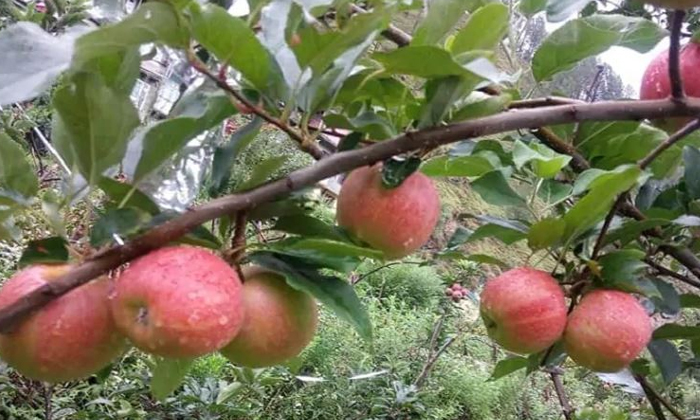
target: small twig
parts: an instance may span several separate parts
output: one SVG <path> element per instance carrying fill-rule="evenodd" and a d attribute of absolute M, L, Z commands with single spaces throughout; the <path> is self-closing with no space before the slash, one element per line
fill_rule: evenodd
<path fill-rule="evenodd" d="M 390 24 L 386 30 L 382 31 L 382 36 L 395 43 L 397 46 L 402 47 L 409 45 L 411 43 L 412 39 L 411 35 L 408 34 L 395 26 Z M 355 4 L 351 3 L 349 5 L 351 11 L 355 13 L 369 13 L 365 9 Z"/>
<path fill-rule="evenodd" d="M 676 143 L 688 135 L 697 130 L 700 129 L 700 119 L 691 122 L 670 136 L 663 142 L 660 144 L 644 158 L 638 162 L 638 166 L 643 170 L 647 168 L 659 155 Z"/>
<path fill-rule="evenodd" d="M 593 249 L 591 257 L 592 260 L 596 260 L 602 248 L 605 236 L 608 231 L 612 221 L 620 206 L 626 199 L 629 193 L 625 192 L 618 196 L 612 207 L 608 213 L 606 217 Z"/>
<path fill-rule="evenodd" d="M 445 312 L 438 320 L 432 332 L 429 344 L 430 355 L 432 355 L 434 350 L 445 319 L 447 315 Z"/>
<path fill-rule="evenodd" d="M 232 252 L 229 259 L 236 269 L 242 281 L 243 281 L 243 274 L 240 267 L 240 263 L 245 253 L 246 243 L 246 237 L 247 211 L 239 211 L 236 213 L 234 234 L 231 243 Z"/>
<path fill-rule="evenodd" d="M 414 386 L 420 387 L 427 378 L 434 365 L 440 356 L 446 351 L 449 346 L 455 342 L 459 335 L 454 335 L 456 336 L 449 337 L 445 342 L 428 360 L 424 366 L 421 372 L 417 378 L 414 382 Z"/>
<path fill-rule="evenodd" d="M 652 406 L 659 420 L 665 420 L 663 413 L 660 409 L 659 403 L 664 407 L 678 420 L 686 420 L 685 416 L 676 409 L 666 398 L 653 388 L 643 375 L 635 375 L 635 378 L 641 386 Z"/>
<path fill-rule="evenodd" d="M 511 102 L 508 106 L 509 109 L 517 109 L 536 108 L 557 105 L 570 105 L 581 104 L 585 102 L 578 100 L 569 98 L 553 96 L 541 98 L 520 100 Z"/>
<path fill-rule="evenodd" d="M 395 261 L 397 262 L 392 262 L 376 268 L 369 271 L 363 274 L 352 281 L 351 284 L 354 285 L 358 284 L 359 282 L 373 274 L 379 271 L 392 266 L 404 264 L 419 265 L 423 264 L 422 262 L 402 261 Z"/>
<path fill-rule="evenodd" d="M 287 134 L 292 139 L 298 143 L 301 149 L 309 154 L 317 160 L 319 160 L 325 157 L 325 153 L 313 140 L 306 137 L 301 133 L 296 131 L 287 123 L 269 114 L 261 107 L 249 101 L 239 92 L 227 83 L 225 79 L 221 78 L 216 74 L 209 70 L 205 64 L 199 59 L 193 51 L 188 50 L 188 57 L 190 65 L 198 72 L 202 74 L 215 83 L 220 88 L 228 93 L 258 116 Z"/>
<path fill-rule="evenodd" d="M 44 384 L 44 388 L 45 404 L 44 408 L 45 414 L 45 420 L 52 420 L 52 402 L 53 388 L 53 384 Z"/>
<path fill-rule="evenodd" d="M 574 410 L 571 405 L 561 380 L 560 373 L 556 371 L 551 371 L 550 376 L 553 382 L 558 399 L 562 409 L 562 412 L 566 420 L 573 420 L 573 416 Z"/>
<path fill-rule="evenodd" d="M 650 258 L 645 258 L 645 262 L 650 266 L 656 270 L 659 274 L 667 276 L 672 277 L 687 284 L 695 287 L 700 289 L 700 281 L 691 278 L 687 276 L 682 275 L 654 261 Z"/>
<path fill-rule="evenodd" d="M 595 102 L 597 95 L 597 88 L 599 84 L 602 74 L 605 70 L 605 66 L 599 63 L 597 70 L 598 70 L 591 83 L 587 92 L 586 97 L 588 102 Z"/>
<path fill-rule="evenodd" d="M 672 14 L 671 29 L 669 55 L 669 74 L 671 85 L 672 98 L 676 100 L 682 100 L 684 96 L 683 82 L 680 68 L 681 30 L 686 12 L 683 10 L 674 10 Z"/>

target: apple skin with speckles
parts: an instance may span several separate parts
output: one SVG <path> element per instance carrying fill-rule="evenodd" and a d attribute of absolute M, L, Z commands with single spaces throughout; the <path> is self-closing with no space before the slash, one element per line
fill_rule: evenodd
<path fill-rule="evenodd" d="M 396 188 L 386 188 L 382 183 L 381 163 L 376 165 L 359 168 L 351 172 L 343 183 L 337 202 L 337 218 L 338 224 L 360 240 L 379 250 L 383 251 L 387 259 L 398 259 L 411 254 L 427 243 L 437 223 L 440 213 L 440 205 L 437 191 L 431 179 L 419 172 L 413 173 Z"/>
<path fill-rule="evenodd" d="M 127 347 L 125 338 L 118 332 L 109 309 L 108 297 L 111 286 L 110 280 L 105 277 L 100 277 L 52 301 L 28 317 L 9 333 L 0 335 L 0 358 L 26 377 L 51 383 L 65 382 L 84 378 L 100 370 L 122 354 Z M 10 305 L 23 296 L 68 272 L 70 265 L 35 265 L 18 272 L 0 288 L 0 309 Z"/>
<path fill-rule="evenodd" d="M 136 347 L 148 353 L 169 358 L 192 358 L 219 350 L 233 339 L 242 326 L 243 318 L 242 286 L 237 272 L 223 260 L 207 250 L 188 246 L 175 246 L 156 250 L 136 260 L 120 274 L 116 282 L 114 295 L 111 300 L 112 311 L 118 327 Z"/>
<path fill-rule="evenodd" d="M 669 51 L 665 50 L 654 58 L 648 66 L 643 76 L 640 91 L 640 99 L 646 100 L 665 99 L 671 97 L 671 86 L 669 72 Z M 700 98 L 700 56 L 700 44 L 692 41 L 682 47 L 680 54 L 680 70 L 683 81 L 684 91 L 687 96 Z M 654 121 L 659 127 L 670 132 L 681 128 L 691 120 L 687 118 L 674 118 Z M 700 0 L 695 2 L 700 6 Z"/>
<path fill-rule="evenodd" d="M 312 340 L 317 329 L 318 320 L 316 302 L 310 295 L 289 286 L 282 275 L 259 267 L 252 266 L 242 269 L 245 281 L 243 287 L 243 298 L 245 309 L 245 316 L 242 329 L 230 344 L 221 350 L 221 354 L 234 363 L 248 367 L 257 368 L 278 365 L 298 355 Z"/>
<path fill-rule="evenodd" d="M 541 351 L 552 345 L 561 337 L 567 322 L 567 308 L 563 291 L 557 281 L 547 273 L 530 267 L 518 267 L 503 273 L 487 282 L 480 296 L 480 313 L 491 339 L 507 350 L 520 354 L 529 354 Z"/>
<path fill-rule="evenodd" d="M 651 320 L 642 305 L 630 294 L 620 291 L 599 289 L 586 294 L 570 315 L 564 335 L 564 341 L 567 353 L 577 364 L 597 372 L 617 372 L 628 366 L 643 350 L 649 342 L 652 334 Z"/>

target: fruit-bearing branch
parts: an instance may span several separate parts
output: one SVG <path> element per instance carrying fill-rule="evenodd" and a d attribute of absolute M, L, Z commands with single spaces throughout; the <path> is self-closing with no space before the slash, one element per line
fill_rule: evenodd
<path fill-rule="evenodd" d="M 508 111 L 491 116 L 443 126 L 408 132 L 391 139 L 364 148 L 337 153 L 322 159 L 312 166 L 293 172 L 284 178 L 241 193 L 219 198 L 197 207 L 150 230 L 123 245 L 113 247 L 97 253 L 76 266 L 66 274 L 52 282 L 35 290 L 16 302 L 0 310 L 0 332 L 6 332 L 27 315 L 75 288 L 106 272 L 179 238 L 203 223 L 277 199 L 293 191 L 310 186 L 324 179 L 407 152 L 427 147 L 435 147 L 471 138 L 523 129 L 530 129 L 543 126 L 588 121 L 637 120 L 700 115 L 700 99 L 687 98 L 682 101 L 666 100 L 602 102 L 586 104 L 577 104 Z"/>

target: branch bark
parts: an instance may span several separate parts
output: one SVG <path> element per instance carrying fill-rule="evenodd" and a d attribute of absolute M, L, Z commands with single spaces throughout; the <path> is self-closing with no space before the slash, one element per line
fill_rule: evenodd
<path fill-rule="evenodd" d="M 684 415 L 677 410 L 670 402 L 651 386 L 644 376 L 639 375 L 635 375 L 635 378 L 642 387 L 653 408 L 659 419 L 663 419 L 663 411 L 659 417 L 659 411 L 657 411 L 658 404 L 660 404 L 664 407 L 678 420 L 686 420 Z"/>
<path fill-rule="evenodd" d="M 570 403 L 562 382 L 561 379 L 561 373 L 552 371 L 554 372 L 550 372 L 550 376 L 553 382 L 557 396 L 561 406 L 563 414 L 566 420 L 573 420 L 574 409 L 572 407 Z"/>
<path fill-rule="evenodd" d="M 369 165 L 396 155 L 425 147 L 435 147 L 471 138 L 521 129 L 530 129 L 542 126 L 594 120 L 601 121 L 651 119 L 700 115 L 700 99 L 688 98 L 681 102 L 670 100 L 600 102 L 590 104 L 566 105 L 511 111 L 454 124 L 405 133 L 394 138 L 364 148 L 338 153 L 322 159 L 312 166 L 298 170 L 279 180 L 268 183 L 252 190 L 210 201 L 162 224 L 124 244 L 107 249 L 90 257 L 56 280 L 35 290 L 0 310 L 0 333 L 5 333 L 32 312 L 73 289 L 108 271 L 179 238 L 205 222 L 277 199 L 293 191 L 313 185 L 322 180 L 362 166 Z M 690 253 L 691 257 L 697 262 L 694 268 L 700 274 L 700 262 Z"/>

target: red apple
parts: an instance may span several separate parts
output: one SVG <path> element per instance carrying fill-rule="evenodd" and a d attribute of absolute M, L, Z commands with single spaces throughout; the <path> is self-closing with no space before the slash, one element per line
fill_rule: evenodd
<path fill-rule="evenodd" d="M 237 273 L 225 261 L 206 250 L 187 246 L 177 246 L 156 250 L 134 261 L 117 279 L 114 296 L 111 305 L 115 320 L 119 328 L 137 347 L 146 352 L 169 358 L 191 358 L 218 350 L 231 341 L 241 328 L 243 317 L 242 287 Z"/>
<path fill-rule="evenodd" d="M 488 281 L 481 294 L 480 312 L 486 326 L 488 334 L 493 340 L 506 349 L 515 353 L 526 354 L 539 352 L 549 347 L 560 338 L 566 325 L 567 311 L 564 293 L 557 281 L 547 273 L 530 267 L 520 267 L 508 271 Z"/>
<path fill-rule="evenodd" d="M 651 320 L 642 305 L 630 294 L 613 290 L 595 290 L 585 295 L 571 314 L 564 335 L 564 340 L 567 352 L 572 359 L 580 365 L 598 372 L 617 372 L 629 365 L 641 352 L 649 342 L 652 332 Z"/>
<path fill-rule="evenodd" d="M 277 365 L 298 355 L 311 342 L 317 327 L 317 305 L 312 297 L 289 286 L 282 275 L 256 267 L 245 267 L 244 272 L 243 298 L 245 309 L 245 316 L 243 326 L 240 332 L 231 343 L 221 350 L 222 354 L 234 363 L 253 368 Z"/>
<path fill-rule="evenodd" d="M 107 278 L 101 277 L 69 292 L 40 309 L 19 324 L 11 333 L 0 335 L 0 358 L 22 374 L 32 379 L 54 383 L 74 380 L 86 377 L 98 371 L 122 354 L 126 347 L 126 341 L 117 330 L 109 310 L 108 296 L 111 283 Z M 18 272 L 0 288 L 0 308 L 6 307 L 30 292 L 65 274 L 71 267 L 67 265 L 36 265 Z"/>
<path fill-rule="evenodd" d="M 400 186 L 390 189 L 382 185 L 381 163 L 370 167 L 363 167 L 352 171 L 343 184 L 337 201 L 337 219 L 340 226 L 346 228 L 349 232 L 376 249 L 383 251 L 388 259 L 398 259 L 414 252 L 427 243 L 438 221 L 440 210 L 438 194 L 430 178 L 417 172 L 409 176 Z"/>
<path fill-rule="evenodd" d="M 643 76 L 640 92 L 640 98 L 645 100 L 658 99 L 664 99 L 671 96 L 671 88 L 669 72 L 669 53 L 667 49 L 654 58 L 647 68 Z M 684 90 L 685 94 L 691 97 L 700 97 L 700 73 L 697 72 L 700 67 L 700 44 L 692 41 L 682 47 L 680 55 L 680 70 L 684 85 Z M 658 122 L 659 126 L 665 129 L 672 131 L 679 129 L 690 119 L 678 118 L 668 121 L 662 120 Z M 700 0 L 695 0 L 696 3 L 700 4 Z"/>

